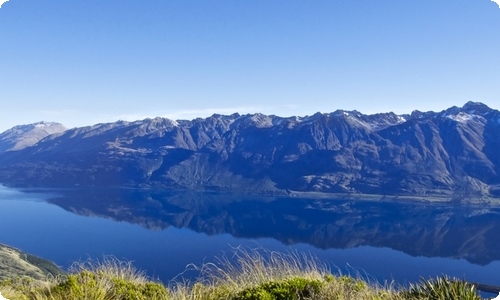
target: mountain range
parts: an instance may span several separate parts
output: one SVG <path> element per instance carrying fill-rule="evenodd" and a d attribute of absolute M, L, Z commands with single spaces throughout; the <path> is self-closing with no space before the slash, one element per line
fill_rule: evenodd
<path fill-rule="evenodd" d="M 393 196 L 442 197 L 457 200 L 467 198 L 500 197 L 500 112 L 481 103 L 469 102 L 461 107 L 454 107 L 438 112 L 415 112 L 403 115 L 388 113 L 368 115 L 355 111 L 338 110 L 331 113 L 317 113 L 311 116 L 286 118 L 260 114 L 234 115 L 216 115 L 203 119 L 173 121 L 164 117 L 131 122 L 121 121 L 78 128 L 66 129 L 61 124 L 44 122 L 30 125 L 17 126 L 0 135 L 0 183 L 11 186 L 69 187 L 74 186 L 120 186 L 188 190 L 209 190 L 273 194 L 315 193 L 369 194 Z"/>

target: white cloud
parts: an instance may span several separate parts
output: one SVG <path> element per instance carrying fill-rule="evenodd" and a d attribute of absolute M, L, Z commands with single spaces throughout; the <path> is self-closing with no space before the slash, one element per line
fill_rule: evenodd
<path fill-rule="evenodd" d="M 500 8 L 500 0 L 492 0 L 490 1 L 495 2 Z"/>
<path fill-rule="evenodd" d="M 5 2 L 10 1 L 8 0 L 0 0 L 0 9 L 1 7 Z"/>

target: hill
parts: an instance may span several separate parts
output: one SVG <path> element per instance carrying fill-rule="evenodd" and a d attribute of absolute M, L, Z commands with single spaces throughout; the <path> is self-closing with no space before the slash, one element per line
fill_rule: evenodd
<path fill-rule="evenodd" d="M 46 280 L 48 275 L 56 276 L 58 274 L 62 274 L 62 272 L 56 265 L 49 261 L 23 252 L 19 250 L 6 245 L 0 244 L 0 281 L 9 278 L 26 277 L 39 280 Z"/>

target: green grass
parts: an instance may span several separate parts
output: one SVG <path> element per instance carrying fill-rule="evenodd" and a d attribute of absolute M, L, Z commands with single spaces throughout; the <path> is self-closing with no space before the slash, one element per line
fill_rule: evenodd
<path fill-rule="evenodd" d="M 290 300 L 313 299 L 399 300 L 422 299 L 454 300 L 458 299 L 471 300 L 480 299 L 473 286 L 460 280 L 443 277 L 435 279 L 425 280 L 406 289 L 374 284 L 348 276 L 334 276 L 326 266 L 310 256 L 296 253 L 286 254 L 267 251 L 248 251 L 239 249 L 229 257 L 223 256 L 213 263 L 208 263 L 198 268 L 201 278 L 193 282 L 176 281 L 167 286 L 146 277 L 144 273 L 137 270 L 129 263 L 110 258 L 103 261 L 94 263 L 90 262 L 75 264 L 68 275 L 49 278 L 45 281 L 33 280 L 26 278 L 9 279 L 0 282 L 0 291 L 8 300 L 24 300 L 28 299 L 45 300 L 66 300 L 81 299 L 96 300 L 129 299 L 140 300 L 144 299 L 153 300 L 213 300 L 217 299 L 238 300 Z"/>
<path fill-rule="evenodd" d="M 0 281 L 4 279 L 10 278 L 10 276 L 25 276 L 30 278 L 43 280 L 48 276 L 56 276 L 62 273 L 60 269 L 51 262 L 47 260 L 31 255 L 22 252 L 15 248 L 0 244 Z"/>
<path fill-rule="evenodd" d="M 409 289 L 402 292 L 408 299 L 420 299 L 424 297 L 430 300 L 452 299 L 471 300 L 479 300 L 481 299 L 476 292 L 475 287 L 463 281 L 450 278 L 446 276 L 428 280 L 422 279 L 420 283 L 415 285 L 411 285 Z"/>

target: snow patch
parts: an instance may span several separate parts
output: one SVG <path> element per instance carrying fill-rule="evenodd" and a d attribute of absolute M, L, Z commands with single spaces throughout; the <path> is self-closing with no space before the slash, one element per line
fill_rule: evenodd
<path fill-rule="evenodd" d="M 33 124 L 35 128 L 41 128 L 48 127 L 56 125 L 58 125 L 58 124 L 53 122 L 49 122 L 41 121 L 42 122 L 35 123 Z"/>
<path fill-rule="evenodd" d="M 0 293 L 0 300 L 8 300 L 8 299 L 2 296 L 1 291 Z M 1 3 L 0 5 L 1 7 Z"/>
<path fill-rule="evenodd" d="M 163 123 L 172 127 L 176 127 L 179 126 L 179 122 L 175 120 L 167 118 L 159 117 L 155 117 L 157 118 L 148 118 L 141 121 L 139 121 L 141 125 L 146 124 L 151 124 L 158 125 Z"/>
<path fill-rule="evenodd" d="M 401 116 L 397 115 L 385 115 L 368 121 L 367 123 L 368 123 L 372 130 L 377 131 L 384 129 L 388 127 L 401 124 L 406 122 L 408 120 L 407 119 Z"/>
<path fill-rule="evenodd" d="M 465 123 L 473 119 L 474 117 L 473 115 L 461 112 L 457 113 L 459 114 L 453 115 L 446 115 L 446 118 L 448 118 L 457 122 L 464 123 Z"/>
<path fill-rule="evenodd" d="M 346 112 L 344 112 L 344 116 L 346 116 L 346 120 L 352 125 L 356 127 L 363 127 L 370 130 L 373 129 L 372 126 L 373 128 L 372 124 L 370 124 L 353 116 Z"/>
<path fill-rule="evenodd" d="M 256 115 L 251 116 L 250 120 L 254 123 L 257 128 L 268 128 L 273 126 L 273 124 L 272 119 L 268 116 L 261 114 L 254 114 Z"/>

